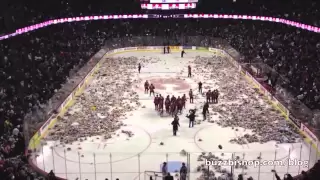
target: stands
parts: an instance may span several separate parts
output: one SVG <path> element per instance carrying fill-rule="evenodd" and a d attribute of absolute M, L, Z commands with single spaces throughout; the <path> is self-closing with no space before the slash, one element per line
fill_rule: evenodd
<path fill-rule="evenodd" d="M 176 45 L 190 43 L 200 39 L 203 46 L 207 46 L 215 42 L 208 40 L 205 36 L 220 37 L 241 53 L 239 60 L 243 63 L 249 63 L 261 72 L 252 74 L 259 78 L 274 81 L 274 83 L 264 82 L 265 88 L 272 90 L 280 101 L 292 108 L 295 118 L 313 128 L 317 135 L 320 125 L 317 112 L 320 107 L 320 75 L 319 71 L 320 65 L 320 34 L 314 33 L 280 24 L 268 22 L 243 21 L 239 20 L 179 19 L 179 21 L 170 19 L 162 20 L 151 19 L 153 20 L 136 20 L 84 22 L 54 25 L 46 28 L 0 41 L 0 99 L 0 116 L 1 150 L 0 154 L 1 164 L 0 176 L 8 178 L 14 175 L 16 179 L 25 179 L 29 177 L 36 177 L 35 173 L 26 165 L 27 160 L 23 155 L 25 147 L 24 137 L 28 142 L 32 133 L 36 132 L 50 114 L 48 110 L 54 111 L 55 107 L 47 102 L 53 95 L 67 80 L 71 73 L 82 67 L 103 44 L 105 39 L 116 37 L 129 37 L 133 35 L 151 35 L 164 37 L 165 41 L 156 44 L 167 43 Z M 290 19 L 318 25 L 318 4 L 314 2 L 310 5 L 304 1 L 309 9 L 308 13 L 303 13 L 305 9 L 296 3 L 284 7 L 291 11 L 287 13 L 281 13 L 285 8 L 271 3 L 263 6 L 255 1 L 249 9 L 237 4 L 238 9 L 247 14 L 260 9 L 259 15 L 275 15 L 283 18 L 287 16 Z M 0 34 L 11 32 L 15 29 L 47 19 L 59 16 L 77 15 L 79 14 L 71 14 L 72 8 L 67 8 L 61 15 L 51 11 L 51 15 L 38 14 L 29 10 L 35 7 L 25 8 L 21 3 L 19 13 L 26 12 L 26 16 L 17 18 L 16 23 L 10 21 L 8 15 L 0 16 L 2 20 L 11 22 L 9 27 L 1 28 Z M 23 136 L 23 122 L 29 112 L 39 117 L 28 118 L 33 121 L 28 128 L 28 137 Z M 308 173 L 310 179 L 320 177 L 317 173 L 319 168 L 317 163 Z M 120 38 L 114 40 L 114 44 L 105 44 L 114 47 L 120 44 L 128 43 Z M 205 35 L 203 38 L 192 38 L 188 35 Z M 135 45 L 135 41 L 131 41 L 127 46 Z M 229 13 L 231 11 L 222 10 L 221 12 Z M 85 14 L 94 11 L 89 9 Z M 54 5 L 51 8 L 62 6 Z M 235 5 L 229 4 L 229 8 Z M 156 40 L 150 37 L 150 41 Z M 297 10 L 293 12 L 292 7 Z M 287 101 L 288 97 L 292 100 Z"/>

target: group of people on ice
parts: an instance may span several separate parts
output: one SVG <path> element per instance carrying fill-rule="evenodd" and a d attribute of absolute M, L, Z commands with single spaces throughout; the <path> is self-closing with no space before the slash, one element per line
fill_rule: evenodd
<path fill-rule="evenodd" d="M 196 115 L 196 109 L 191 109 L 190 111 L 189 109 L 189 114 L 185 116 L 189 119 L 189 128 L 192 128 L 194 126 Z M 173 136 L 176 136 L 179 126 L 180 128 L 179 118 L 177 114 L 175 116 L 174 114 L 174 119 L 171 123 L 171 124 L 173 128 Z M 206 110 L 207 113 L 208 109 L 208 107 Z"/>
<path fill-rule="evenodd" d="M 155 95 L 155 91 L 154 93 L 155 87 L 152 83 L 150 85 L 148 81 L 147 80 L 144 84 L 144 87 L 145 93 L 149 93 L 151 97 L 151 94 Z"/>
<path fill-rule="evenodd" d="M 160 93 L 159 96 L 157 94 L 154 98 L 154 100 L 155 110 L 159 111 L 161 116 L 163 114 L 164 110 L 163 108 L 165 107 L 165 111 L 166 113 L 171 115 L 174 116 L 179 113 L 181 114 L 182 113 L 182 109 L 186 107 L 185 106 L 187 99 L 185 93 L 182 97 L 178 96 L 177 99 L 173 94 L 171 98 L 170 98 L 169 94 L 164 101 L 164 97 L 160 96 L 162 95 Z"/>
<path fill-rule="evenodd" d="M 211 103 L 218 103 L 219 92 L 218 89 L 214 89 L 213 91 L 209 90 L 205 93 L 206 98 L 206 102 Z M 198 92 L 201 94 L 203 94 L 202 87 L 202 83 L 201 80 L 198 84 Z"/>
<path fill-rule="evenodd" d="M 206 94 L 206 102 L 211 103 L 218 103 L 219 91 L 216 89 L 212 91 L 210 89 Z"/>

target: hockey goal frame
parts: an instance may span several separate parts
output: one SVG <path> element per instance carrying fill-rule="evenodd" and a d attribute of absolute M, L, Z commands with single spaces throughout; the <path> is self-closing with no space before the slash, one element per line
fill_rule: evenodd
<path fill-rule="evenodd" d="M 145 171 L 144 174 L 144 180 L 149 180 L 151 176 L 152 178 L 153 176 L 153 180 L 162 180 L 164 177 L 162 173 L 163 172 L 151 171 Z"/>

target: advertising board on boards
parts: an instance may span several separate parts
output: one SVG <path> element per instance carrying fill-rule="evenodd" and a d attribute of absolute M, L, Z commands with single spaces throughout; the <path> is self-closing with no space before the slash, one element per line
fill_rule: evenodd
<path fill-rule="evenodd" d="M 94 55 L 94 59 L 100 59 L 106 54 L 106 50 L 102 49 L 99 51 L 99 52 Z"/>
<path fill-rule="evenodd" d="M 301 129 L 301 121 L 297 118 L 295 118 L 290 112 L 289 117 L 289 119 L 297 126 Z"/>
<path fill-rule="evenodd" d="M 144 50 L 148 48 L 145 46 L 139 46 L 138 45 L 137 50 Z"/>
<path fill-rule="evenodd" d="M 61 105 L 61 109 L 65 108 L 67 105 L 73 98 L 72 94 L 70 94 L 67 98 Z"/>
<path fill-rule="evenodd" d="M 63 102 L 59 107 L 58 112 L 61 112 L 65 105 L 66 101 L 65 99 Z M 69 96 L 68 95 L 68 97 L 69 97 Z"/>
<path fill-rule="evenodd" d="M 214 48 L 209 47 L 208 51 L 209 49 L 209 51 L 214 53 L 215 54 L 219 53 L 218 52 L 218 50 Z"/>
<path fill-rule="evenodd" d="M 276 104 L 277 106 L 286 117 L 288 120 L 289 116 L 289 112 L 288 109 L 283 106 L 279 101 L 274 98 L 277 103 Z"/>
<path fill-rule="evenodd" d="M 72 92 L 72 96 L 75 97 L 76 97 L 77 92 L 78 88 Z"/>
<path fill-rule="evenodd" d="M 196 50 L 209 50 L 209 48 L 207 47 L 196 47 Z"/>
<path fill-rule="evenodd" d="M 246 71 L 242 68 L 241 67 L 240 73 L 244 75 L 246 75 Z"/>
<path fill-rule="evenodd" d="M 192 46 L 185 46 L 181 47 L 184 49 L 192 49 Z"/>
<path fill-rule="evenodd" d="M 245 73 L 248 78 L 249 76 L 250 81 L 252 81 L 252 77 L 251 74 L 246 71 Z"/>
<path fill-rule="evenodd" d="M 113 53 L 123 52 L 124 50 L 124 48 L 120 48 L 119 49 L 115 49 L 114 48 Z"/>
<path fill-rule="evenodd" d="M 111 54 L 115 51 L 113 50 L 109 50 L 109 51 L 105 53 L 107 54 Z"/>
<path fill-rule="evenodd" d="M 272 100 L 272 96 L 270 92 L 265 89 L 265 87 L 262 87 L 264 86 L 260 84 L 260 91 L 266 96 L 268 96 L 266 97 L 270 100 Z"/>
<path fill-rule="evenodd" d="M 257 87 L 259 87 L 260 90 L 260 84 L 255 78 L 251 76 L 252 79 L 254 83 Z"/>
<path fill-rule="evenodd" d="M 301 131 L 305 132 L 305 133 L 311 140 L 314 144 L 317 144 L 318 142 L 318 137 L 317 139 L 316 135 L 313 134 L 309 128 L 302 123 L 301 124 Z"/>
<path fill-rule="evenodd" d="M 232 66 L 235 66 L 240 72 L 241 68 L 240 70 L 241 66 L 237 63 L 239 62 L 235 61 L 229 54 L 222 53 L 226 56 L 227 56 L 230 63 L 234 65 Z"/>
<path fill-rule="evenodd" d="M 179 46 L 169 46 L 171 50 L 180 50 L 182 48 Z"/>
<path fill-rule="evenodd" d="M 163 47 L 164 46 L 150 46 L 148 47 L 149 49 L 160 50 L 161 49 L 162 51 Z"/>
<path fill-rule="evenodd" d="M 136 50 L 154 50 L 161 49 L 164 47 L 156 46 L 140 46 L 136 48 L 138 49 Z"/>
<path fill-rule="evenodd" d="M 84 83 L 84 79 L 79 83 L 78 87 L 78 91 L 83 87 Z"/>
<path fill-rule="evenodd" d="M 39 131 L 39 135 L 41 136 L 46 130 L 53 119 L 53 115 L 54 116 L 53 114 L 41 127 Z"/>
<path fill-rule="evenodd" d="M 128 47 L 124 48 L 121 48 L 122 51 L 127 50 L 137 50 L 137 47 Z M 120 52 L 121 52 L 121 51 L 120 50 Z"/>

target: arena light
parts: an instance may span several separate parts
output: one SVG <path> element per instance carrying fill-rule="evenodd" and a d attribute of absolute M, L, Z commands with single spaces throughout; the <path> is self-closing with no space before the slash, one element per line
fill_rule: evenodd
<path fill-rule="evenodd" d="M 90 16 L 80 17 L 64 18 L 46 21 L 41 23 L 18 29 L 13 33 L 5 35 L 0 36 L 0 40 L 7 39 L 17 35 L 43 28 L 47 26 L 61 23 L 72 22 L 82 21 L 97 20 L 120 19 L 137 19 L 156 18 L 163 17 L 158 14 L 132 14 L 130 15 L 110 15 Z M 313 26 L 293 21 L 280 18 L 268 17 L 261 16 L 241 15 L 237 15 L 215 14 L 177 14 L 171 17 L 174 18 L 202 18 L 225 19 L 233 19 L 250 20 L 269 21 L 271 22 L 280 23 L 310 31 L 320 33 L 320 28 Z M 190 3 L 187 3 L 186 6 L 190 6 Z M 175 8 L 177 6 L 171 6 Z M 179 6 L 178 8 L 180 8 L 180 4 Z M 169 10 L 169 5 L 168 8 Z"/>

